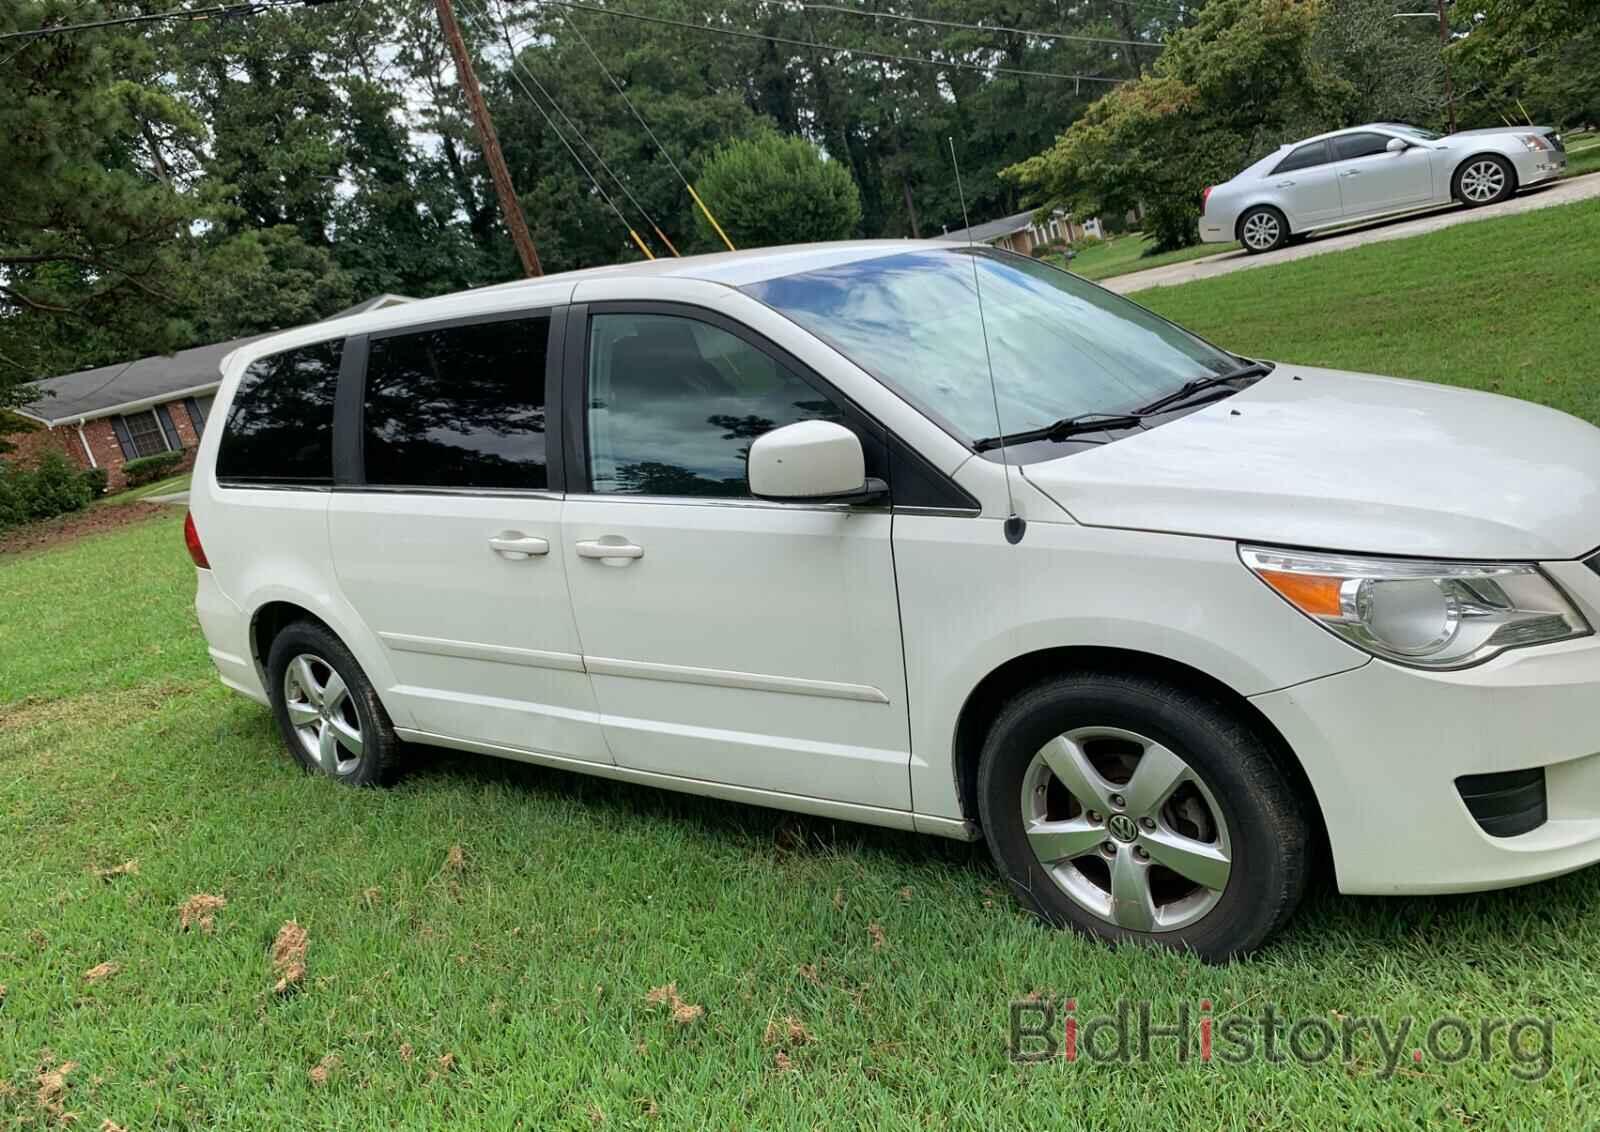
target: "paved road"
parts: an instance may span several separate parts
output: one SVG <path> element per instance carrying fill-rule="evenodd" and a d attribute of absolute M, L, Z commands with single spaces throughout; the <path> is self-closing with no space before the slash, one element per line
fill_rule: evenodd
<path fill-rule="evenodd" d="M 1370 244 L 1413 236 L 1465 223 L 1534 210 L 1600 196 L 1600 174 L 1577 177 L 1525 193 L 1501 204 L 1470 210 L 1456 206 L 1422 215 L 1311 239 L 1275 252 L 1254 256 L 1238 251 L 1100 280 L 1102 286 L 1123 294 L 1152 287 L 1173 285 Z"/>

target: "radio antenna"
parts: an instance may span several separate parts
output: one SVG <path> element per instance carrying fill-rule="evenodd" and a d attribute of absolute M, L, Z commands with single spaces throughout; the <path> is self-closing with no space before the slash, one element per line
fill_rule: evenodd
<path fill-rule="evenodd" d="M 1007 542 L 1014 545 L 1020 542 L 1026 530 L 1025 520 L 1017 513 L 1013 497 L 1004 429 L 1001 419 L 997 388 L 981 295 L 980 274 L 976 254 L 970 256 L 976 300 L 992 398 L 997 425 L 998 448 L 1005 478 L 1007 502 L 1009 513 L 1003 528 Z M 969 248 L 976 249 L 976 243 L 968 216 L 953 137 L 947 136 Z"/>

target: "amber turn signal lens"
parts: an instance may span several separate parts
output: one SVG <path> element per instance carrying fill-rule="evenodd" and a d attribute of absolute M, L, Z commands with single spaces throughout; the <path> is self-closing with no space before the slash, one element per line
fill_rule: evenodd
<path fill-rule="evenodd" d="M 1335 617 L 1341 615 L 1342 607 L 1340 597 L 1343 578 L 1329 576 L 1269 570 L 1262 570 L 1258 574 L 1264 581 L 1297 608 L 1310 615 Z"/>

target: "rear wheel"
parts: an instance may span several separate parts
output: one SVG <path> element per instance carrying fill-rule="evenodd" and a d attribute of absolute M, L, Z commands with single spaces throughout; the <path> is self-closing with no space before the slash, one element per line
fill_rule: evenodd
<path fill-rule="evenodd" d="M 1512 196 L 1516 188 L 1515 171 L 1508 160 L 1492 155 L 1486 155 L 1469 159 L 1456 171 L 1454 187 L 1455 196 L 1470 208 L 1496 203 Z"/>
<path fill-rule="evenodd" d="M 372 684 L 344 644 L 324 626 L 302 620 L 286 627 L 274 638 L 267 658 L 268 679 L 274 715 L 291 754 L 310 772 L 323 774 L 349 785 L 377 785 L 393 780 L 398 762 L 400 742 Z"/>
<path fill-rule="evenodd" d="M 986 742 L 979 773 L 979 810 L 992 853 L 1020 901 L 1049 922 L 1114 942 L 1133 941 L 1193 952 L 1208 961 L 1220 961 L 1255 949 L 1288 920 L 1303 893 L 1312 839 L 1302 804 L 1259 735 L 1221 705 L 1200 693 L 1141 676 L 1086 673 L 1060 677 L 1021 694 L 1002 711 Z"/>
<path fill-rule="evenodd" d="M 1285 216 L 1276 209 L 1266 206 L 1259 206 L 1246 211 L 1241 217 L 1238 224 L 1238 237 L 1248 254 L 1258 254 L 1274 250 L 1285 245 L 1290 239 L 1289 226 Z"/>

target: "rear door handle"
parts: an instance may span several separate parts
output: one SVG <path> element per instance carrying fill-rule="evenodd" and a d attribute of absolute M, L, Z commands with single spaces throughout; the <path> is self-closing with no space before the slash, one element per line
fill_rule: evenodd
<path fill-rule="evenodd" d="M 603 560 L 629 560 L 643 558 L 645 549 L 637 545 L 620 541 L 584 540 L 574 544 L 580 558 Z"/>
<path fill-rule="evenodd" d="M 1353 170 L 1346 170 L 1341 173 L 1341 176 L 1346 177 L 1351 177 L 1360 175 L 1360 171 L 1352 169 Z"/>
<path fill-rule="evenodd" d="M 1280 188 L 1284 188 L 1293 187 L 1296 182 L 1292 180 L 1285 180 L 1276 183 L 1275 187 Z"/>
<path fill-rule="evenodd" d="M 492 550 L 510 560 L 524 560 L 532 556 L 540 556 L 548 554 L 550 548 L 548 540 L 538 537 L 524 535 L 519 532 L 507 532 L 490 538 L 488 542 Z"/>

